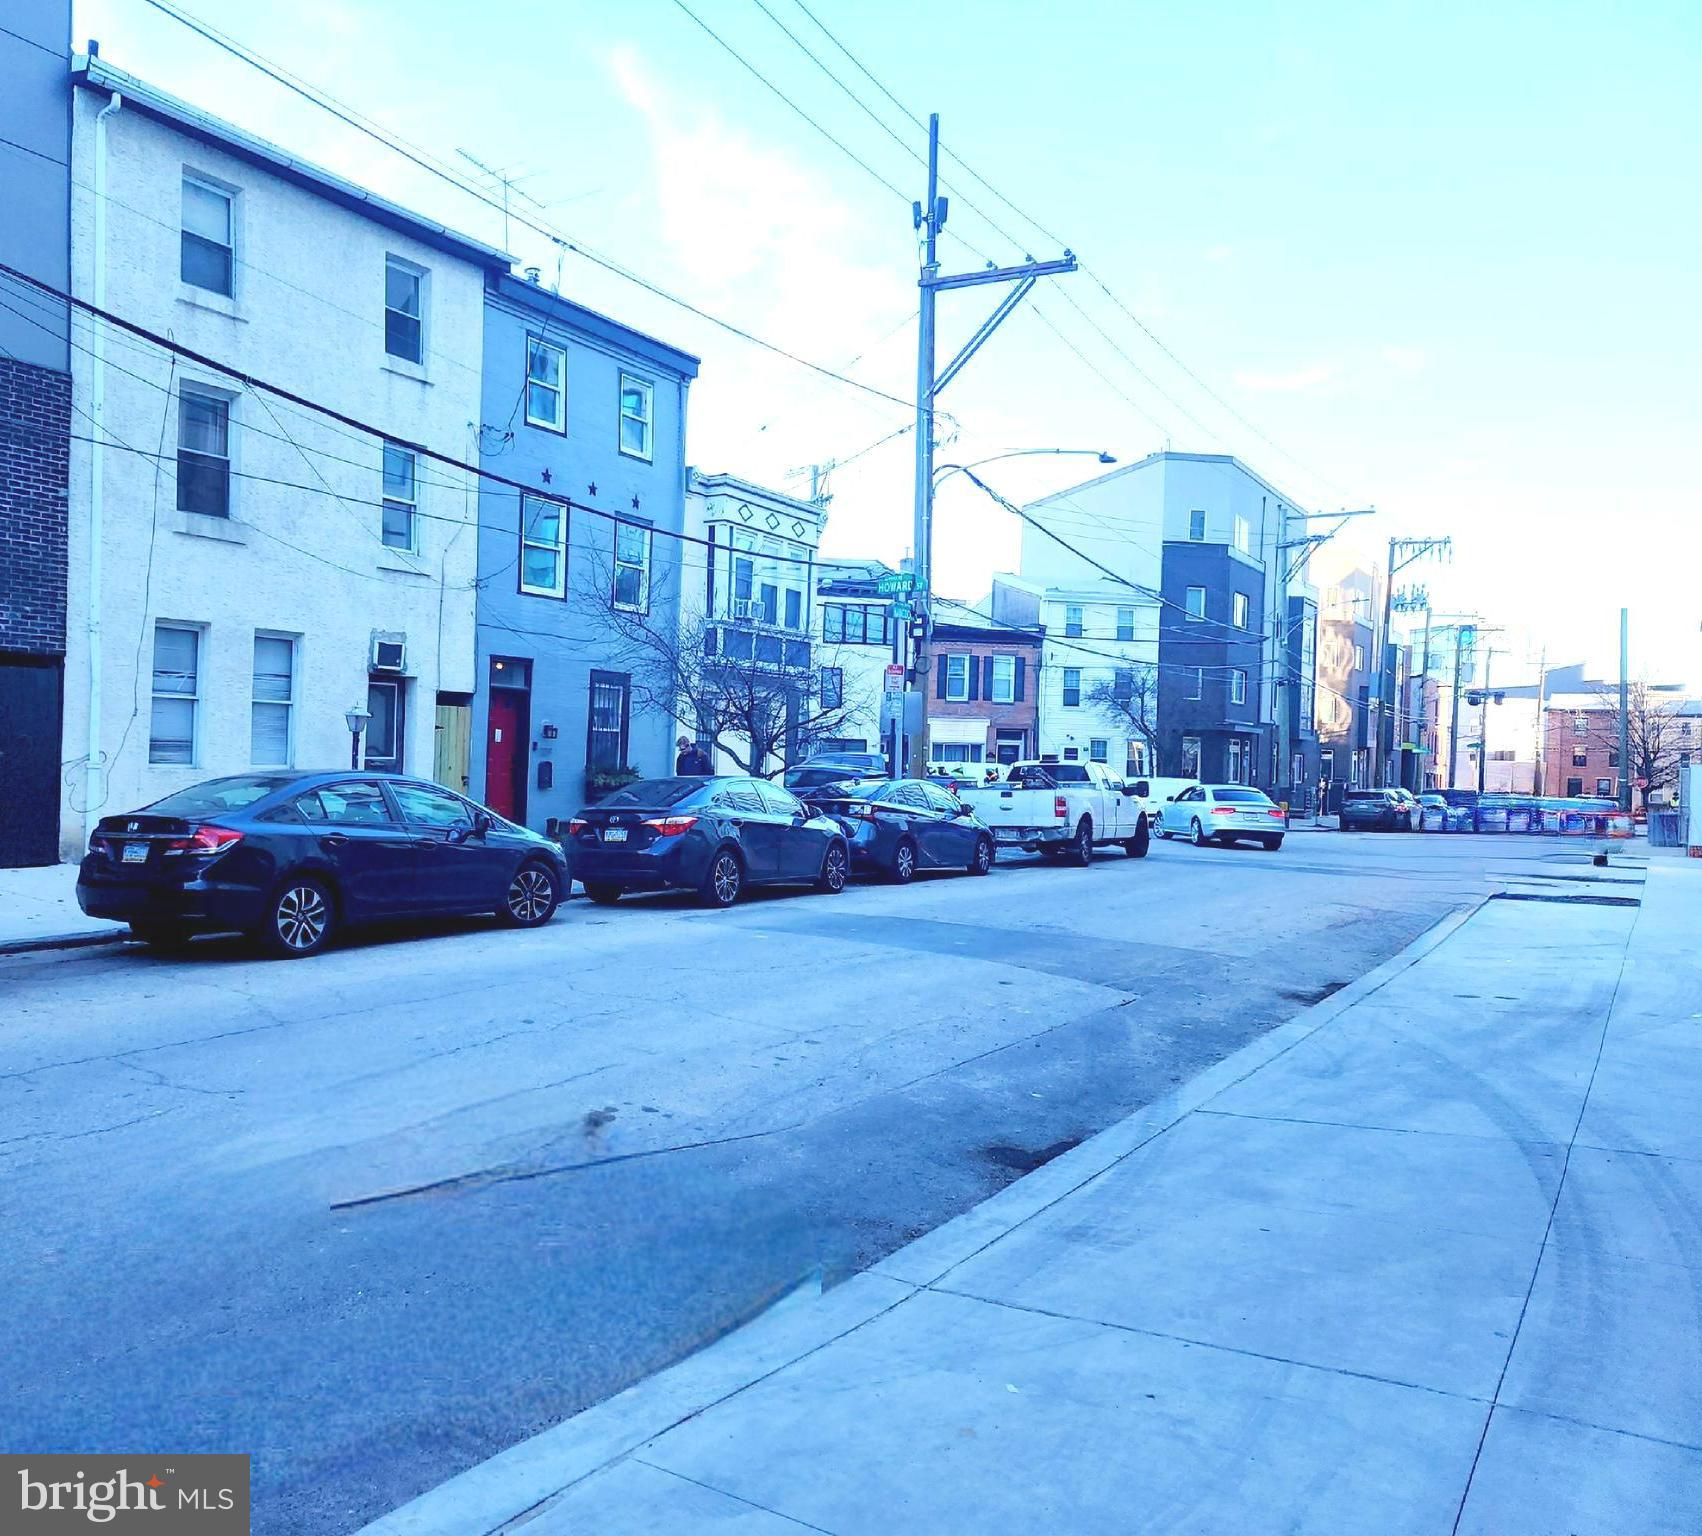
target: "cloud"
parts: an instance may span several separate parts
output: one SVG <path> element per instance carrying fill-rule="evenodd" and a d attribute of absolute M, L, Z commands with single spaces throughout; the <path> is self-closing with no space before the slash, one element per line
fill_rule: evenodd
<path fill-rule="evenodd" d="M 1203 254 L 1203 260 L 1212 263 L 1220 263 L 1229 259 L 1233 254 L 1233 249 L 1230 245 L 1219 243 L 1208 247 Z"/>
<path fill-rule="evenodd" d="M 1268 393 L 1300 393 L 1309 391 L 1330 381 L 1337 373 L 1333 365 L 1316 364 L 1284 373 L 1274 373 L 1258 371 L 1237 371 L 1232 378 L 1239 387 L 1253 392 Z"/>
<path fill-rule="evenodd" d="M 1427 355 L 1423 349 L 1411 346 L 1390 345 L 1382 348 L 1380 355 L 1395 371 L 1408 374 L 1418 372 L 1427 365 Z"/>

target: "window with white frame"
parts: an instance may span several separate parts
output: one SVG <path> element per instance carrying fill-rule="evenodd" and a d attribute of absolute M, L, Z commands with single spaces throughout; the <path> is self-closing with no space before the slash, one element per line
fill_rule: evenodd
<path fill-rule="evenodd" d="M 653 531 L 648 527 L 622 522 L 616 525 L 613 603 L 616 609 L 643 613 L 648 609 L 649 589 L 649 567 Z"/>
<path fill-rule="evenodd" d="M 1065 607 L 1065 626 L 1064 630 L 1066 637 L 1082 637 L 1084 632 L 1084 615 L 1082 606 L 1072 604 Z"/>
<path fill-rule="evenodd" d="M 1181 743 L 1182 762 L 1180 776 L 1189 779 L 1198 779 L 1200 770 L 1201 742 L 1199 737 L 1183 736 Z"/>
<path fill-rule="evenodd" d="M 1105 764 L 1109 762 L 1109 739 L 1090 738 L 1089 747 L 1089 760 L 1096 763 Z"/>
<path fill-rule="evenodd" d="M 1188 620 L 1193 621 L 1203 620 L 1206 615 L 1206 588 L 1191 586 L 1186 589 L 1185 609 Z"/>
<path fill-rule="evenodd" d="M 387 354 L 414 364 L 423 364 L 424 352 L 423 322 L 425 273 L 422 269 L 398 257 L 387 255 L 385 274 L 385 344 Z"/>
<path fill-rule="evenodd" d="M 946 701 L 965 702 L 969 697 L 969 669 L 971 658 L 965 654 L 946 656 L 946 672 L 945 697 Z"/>
<path fill-rule="evenodd" d="M 251 707 L 251 765 L 257 767 L 287 767 L 293 765 L 293 715 L 296 643 L 294 637 L 257 632 L 254 637 Z"/>
<path fill-rule="evenodd" d="M 1195 542 L 1203 542 L 1206 538 L 1206 512 L 1202 509 L 1192 509 L 1189 514 L 1189 540 Z"/>
<path fill-rule="evenodd" d="M 823 711 L 837 710 L 843 706 L 844 698 L 844 674 L 842 668 L 832 667 L 820 668 L 820 706 Z"/>
<path fill-rule="evenodd" d="M 177 510 L 228 518 L 231 510 L 230 397 L 184 385 L 179 396 L 177 471 Z"/>
<path fill-rule="evenodd" d="M 989 660 L 988 699 L 995 703 L 1012 703 L 1015 699 L 1016 658 L 1011 655 L 994 655 Z"/>
<path fill-rule="evenodd" d="M 1192 701 L 1197 701 L 1203 699 L 1203 680 L 1204 668 L 1200 666 L 1195 666 L 1187 669 L 1187 673 L 1190 691 L 1186 697 Z"/>
<path fill-rule="evenodd" d="M 653 410 L 654 386 L 650 381 L 622 372 L 620 379 L 619 451 L 623 454 L 648 460 L 653 457 Z"/>
<path fill-rule="evenodd" d="M 1116 611 L 1116 638 L 1120 641 L 1132 641 L 1135 637 L 1135 611 L 1134 607 L 1119 606 Z"/>
<path fill-rule="evenodd" d="M 526 402 L 526 424 L 560 432 L 566 431 L 566 349 L 534 336 L 527 337 Z"/>
<path fill-rule="evenodd" d="M 1245 670 L 1237 669 L 1231 669 L 1229 673 L 1229 699 L 1231 704 L 1242 704 L 1246 702 L 1247 681 L 1248 675 Z"/>
<path fill-rule="evenodd" d="M 1354 649 L 1354 671 L 1362 671 L 1366 670 L 1366 653 L 1363 645 L 1355 644 Z"/>
<path fill-rule="evenodd" d="M 386 547 L 412 552 L 416 549 L 417 487 L 417 458 L 412 451 L 387 442 L 383 448 L 382 542 Z"/>
<path fill-rule="evenodd" d="M 566 508 L 560 503 L 546 498 L 523 495 L 521 501 L 522 527 L 519 590 L 524 593 L 561 598 L 565 594 L 567 521 Z"/>
<path fill-rule="evenodd" d="M 1081 687 L 1082 673 L 1080 668 L 1063 668 L 1062 673 L 1062 704 L 1066 707 L 1078 707 L 1081 703 Z"/>
<path fill-rule="evenodd" d="M 182 221 L 180 247 L 180 275 L 182 282 L 227 297 L 234 295 L 234 200 L 232 192 L 202 177 L 186 172 L 182 181 Z"/>
<path fill-rule="evenodd" d="M 1236 515 L 1233 520 L 1233 543 L 1236 550 L 1245 554 L 1250 552 L 1250 528 L 1248 520 L 1244 516 Z"/>
<path fill-rule="evenodd" d="M 1235 592 L 1232 596 L 1232 622 L 1236 627 L 1244 629 L 1249 628 L 1250 601 L 1247 593 Z"/>
<path fill-rule="evenodd" d="M 201 629 L 195 626 L 161 621 L 155 623 L 152 674 L 152 699 L 148 759 L 151 764 L 194 765 L 197 748 Z"/>

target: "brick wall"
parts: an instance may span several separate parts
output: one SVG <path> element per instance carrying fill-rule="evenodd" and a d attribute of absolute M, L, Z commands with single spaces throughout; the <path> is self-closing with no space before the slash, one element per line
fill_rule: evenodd
<path fill-rule="evenodd" d="M 67 498 L 71 380 L 67 374 L 0 356 L 0 650 L 38 655 L 62 655 L 65 648 L 67 559 Z"/>

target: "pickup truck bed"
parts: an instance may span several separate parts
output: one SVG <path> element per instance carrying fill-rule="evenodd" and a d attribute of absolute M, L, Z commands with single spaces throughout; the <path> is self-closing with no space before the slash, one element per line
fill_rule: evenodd
<path fill-rule="evenodd" d="M 1077 864 L 1089 863 L 1096 848 L 1117 844 L 1134 857 L 1144 857 L 1150 842 L 1150 811 L 1144 799 L 1098 764 L 1028 763 L 1013 763 L 1005 780 L 960 790 L 960 796 L 992 830 L 999 846 L 1067 856 Z"/>

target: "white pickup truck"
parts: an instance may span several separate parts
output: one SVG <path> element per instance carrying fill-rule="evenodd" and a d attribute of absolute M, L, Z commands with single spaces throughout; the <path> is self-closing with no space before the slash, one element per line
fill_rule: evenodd
<path fill-rule="evenodd" d="M 1068 857 L 1073 864 L 1088 865 L 1097 846 L 1120 845 L 1131 857 L 1144 857 L 1150 845 L 1151 809 L 1134 785 L 1112 775 L 1099 763 L 1014 762 L 1003 780 L 958 790 L 959 796 L 993 832 L 998 846 Z"/>

